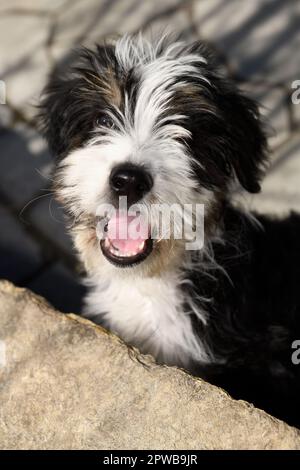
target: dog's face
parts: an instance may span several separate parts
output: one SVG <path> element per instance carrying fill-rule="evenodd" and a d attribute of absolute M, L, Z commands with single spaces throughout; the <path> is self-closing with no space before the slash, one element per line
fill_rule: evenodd
<path fill-rule="evenodd" d="M 150 240 L 152 227 L 147 226 L 145 234 L 134 240 L 127 236 L 121 241 L 111 234 L 112 225 L 117 226 L 117 230 L 131 218 L 118 210 L 111 218 L 103 208 L 110 204 L 118 209 L 120 197 L 127 197 L 128 206 L 138 203 L 149 212 L 151 206 L 157 204 L 178 205 L 201 203 L 205 205 L 206 233 L 210 232 L 219 219 L 220 203 L 226 198 L 234 180 L 238 180 L 245 189 L 257 193 L 265 156 L 265 138 L 261 130 L 256 105 L 240 94 L 231 83 L 219 75 L 212 57 L 200 43 L 187 46 L 182 43 L 162 40 L 154 44 L 139 36 L 131 37 L 125 36 L 112 45 L 100 46 L 94 51 L 82 50 L 79 64 L 66 73 L 66 77 L 52 79 L 44 94 L 41 115 L 46 136 L 57 161 L 55 179 L 58 198 L 63 202 L 73 221 L 72 227 L 75 243 L 89 270 L 96 271 L 100 268 L 117 270 L 121 267 L 132 267 L 150 275 L 165 270 L 178 261 L 183 250 L 183 240 L 177 240 L 172 235 L 158 242 Z M 96 233 L 96 223 L 106 217 L 106 235 L 100 243 Z M 151 222 L 152 226 L 158 223 L 153 212 Z"/>

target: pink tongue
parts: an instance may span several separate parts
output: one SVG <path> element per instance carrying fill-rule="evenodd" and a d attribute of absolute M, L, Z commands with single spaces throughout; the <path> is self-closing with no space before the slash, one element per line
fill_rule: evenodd
<path fill-rule="evenodd" d="M 122 254 L 126 255 L 133 254 L 137 254 L 144 249 L 144 242 L 149 236 L 149 228 L 142 216 L 129 216 L 128 214 L 117 211 L 109 221 L 107 228 L 107 238 L 116 250 L 117 249 Z"/>

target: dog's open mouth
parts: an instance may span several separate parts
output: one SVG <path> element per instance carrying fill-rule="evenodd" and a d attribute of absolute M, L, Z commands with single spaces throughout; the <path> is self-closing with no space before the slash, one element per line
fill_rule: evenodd
<path fill-rule="evenodd" d="M 117 210 L 116 214 L 111 217 L 106 225 L 104 238 L 101 240 L 100 245 L 102 252 L 107 259 L 116 266 L 123 267 L 127 267 L 135 265 L 146 259 L 152 251 L 153 247 L 152 239 L 150 237 L 150 227 L 140 216 L 131 216 L 127 214 L 120 214 Z"/>

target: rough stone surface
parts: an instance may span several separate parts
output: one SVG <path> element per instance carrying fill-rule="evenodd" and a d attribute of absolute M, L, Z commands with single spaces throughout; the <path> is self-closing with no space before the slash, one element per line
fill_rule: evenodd
<path fill-rule="evenodd" d="M 298 78 L 300 63 L 300 58 L 298 53 L 300 44 L 300 5 L 298 1 L 267 0 L 263 1 L 259 0 L 203 0 L 193 2 L 194 8 L 193 16 L 195 26 L 202 37 L 211 41 L 227 55 L 239 75 L 248 79 L 264 79 L 271 83 L 283 83 Z"/>
<path fill-rule="evenodd" d="M 7 282 L 0 282 L 0 324 L 2 353 L 0 372 L 0 445 L 2 449 L 265 449 L 300 449 L 300 432 L 244 402 L 232 400 L 225 392 L 199 379 L 194 378 L 179 369 L 157 366 L 150 357 L 142 356 L 135 349 L 130 349 L 116 337 L 89 322 L 74 315 L 65 316 L 53 310 L 40 298 L 23 289 L 17 288 Z"/>
<path fill-rule="evenodd" d="M 51 2 L 48 0 L 28 0 L 24 1 L 16 0 L 9 0 L 9 2 L 4 1 L 0 5 L 0 13 L 10 12 L 14 12 L 16 8 L 17 12 L 21 12 L 20 11 L 24 14 L 29 13 L 33 14 L 40 11 L 47 12 L 54 10 L 69 3 L 68 0 L 51 0 Z"/>
<path fill-rule="evenodd" d="M 47 59 L 47 52 L 44 46 L 47 40 L 47 32 L 50 26 L 49 20 L 43 16 L 1 13 L 0 20 L 0 35 L 1 39 L 0 44 L 0 77 L 6 82 L 7 98 L 8 103 L 15 107 L 21 108 L 28 116 L 32 116 L 35 112 L 33 105 L 37 104 L 39 95 L 43 87 L 50 69 Z"/>

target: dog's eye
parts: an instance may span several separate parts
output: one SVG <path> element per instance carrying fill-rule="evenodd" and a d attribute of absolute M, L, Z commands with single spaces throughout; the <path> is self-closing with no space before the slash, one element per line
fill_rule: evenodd
<path fill-rule="evenodd" d="M 112 118 L 110 116 L 103 114 L 104 115 L 100 115 L 96 120 L 96 125 L 99 126 L 109 128 L 114 128 L 114 122 Z"/>

